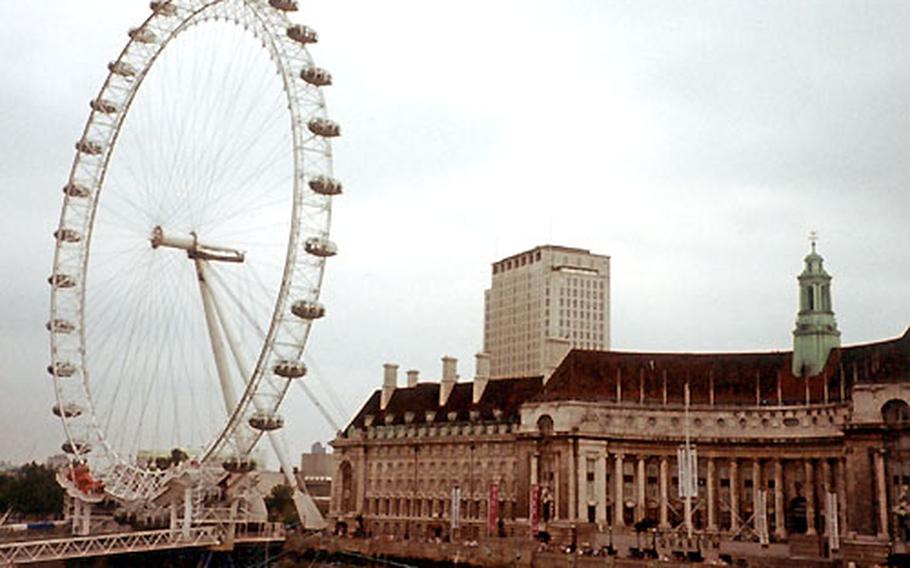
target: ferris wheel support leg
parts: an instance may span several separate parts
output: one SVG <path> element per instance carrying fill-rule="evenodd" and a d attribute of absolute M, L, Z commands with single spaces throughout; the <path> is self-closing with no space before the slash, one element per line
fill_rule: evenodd
<path fill-rule="evenodd" d="M 205 278 L 205 261 L 197 258 L 194 262 L 198 278 L 209 336 L 218 373 L 226 410 L 228 416 L 232 415 L 237 403 L 237 396 L 230 378 L 228 364 L 221 335 L 217 323 L 217 310 L 211 290 Z"/>
<path fill-rule="evenodd" d="M 74 498 L 74 510 L 72 520 L 73 534 L 79 536 L 85 536 L 90 534 L 91 516 L 91 503 L 83 501 L 82 499 Z"/>
<path fill-rule="evenodd" d="M 192 494 L 192 487 L 186 487 L 184 490 L 184 497 L 183 501 L 184 505 L 182 529 L 182 537 L 185 539 L 189 539 L 193 513 Z"/>
<path fill-rule="evenodd" d="M 288 484 L 294 490 L 293 500 L 302 524 L 307 529 L 321 529 L 326 527 L 327 523 L 313 501 L 311 496 L 299 488 L 299 484 L 293 473 L 293 466 L 277 432 L 268 432 L 268 438 Z M 208 298 L 220 324 L 235 363 L 242 376 L 251 377 L 250 370 L 239 349 L 233 333 L 227 320 L 221 310 L 220 305 L 215 299 L 213 292 L 206 286 Z M 196 260 L 201 283 L 205 282 L 206 267 L 200 260 Z M 253 403 L 257 410 L 263 410 L 261 401 L 253 396 Z"/>
<path fill-rule="evenodd" d="M 268 436 L 274 451 L 281 465 L 282 470 L 289 485 L 293 490 L 293 501 L 300 520 L 301 526 L 306 529 L 320 530 L 326 527 L 327 523 L 312 498 L 306 491 L 302 490 L 293 472 L 293 468 L 284 447 L 278 434 L 270 431 Z"/>
<path fill-rule="evenodd" d="M 81 501 L 75 498 L 72 498 L 72 516 L 71 514 L 72 534 L 77 536 L 80 527 L 81 513 Z"/>
<path fill-rule="evenodd" d="M 169 507 L 169 528 L 172 533 L 176 532 L 178 525 L 178 503 L 176 498 L 171 501 Z"/>

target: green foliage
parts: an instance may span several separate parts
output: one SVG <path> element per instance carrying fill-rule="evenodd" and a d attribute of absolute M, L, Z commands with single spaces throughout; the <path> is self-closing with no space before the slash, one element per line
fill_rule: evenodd
<path fill-rule="evenodd" d="M 181 449 L 177 448 L 173 448 L 168 457 L 159 457 L 155 459 L 154 464 L 157 469 L 161 470 L 165 470 L 173 466 L 175 466 L 189 459 L 189 455 Z"/>
<path fill-rule="evenodd" d="M 265 502 L 269 515 L 269 520 L 275 522 L 280 522 L 288 524 L 298 522 L 298 515 L 293 500 L 293 490 L 288 484 L 280 484 L 273 487 L 269 495 L 265 498 Z"/>
<path fill-rule="evenodd" d="M 16 512 L 28 516 L 59 516 L 62 512 L 64 491 L 55 480 L 55 471 L 47 467 L 33 462 L 20 467 L 13 475 L 6 475 L 0 476 L 0 511 L 5 511 L 11 508 Z"/>
<path fill-rule="evenodd" d="M 0 474 L 0 513 L 5 512 L 10 508 L 9 500 L 10 498 L 9 494 L 14 480 L 10 475 L 4 474 Z"/>

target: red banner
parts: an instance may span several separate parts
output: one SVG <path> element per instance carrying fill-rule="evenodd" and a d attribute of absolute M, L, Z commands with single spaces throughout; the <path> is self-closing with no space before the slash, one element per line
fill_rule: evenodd
<path fill-rule="evenodd" d="M 530 527 L 532 535 L 536 535 L 539 529 L 539 508 L 540 486 L 536 484 L 532 484 L 530 491 Z"/>
<path fill-rule="evenodd" d="M 487 506 L 488 516 L 488 534 L 491 536 L 497 536 L 497 523 L 499 516 L 499 483 L 491 483 L 489 489 L 488 508 Z"/>

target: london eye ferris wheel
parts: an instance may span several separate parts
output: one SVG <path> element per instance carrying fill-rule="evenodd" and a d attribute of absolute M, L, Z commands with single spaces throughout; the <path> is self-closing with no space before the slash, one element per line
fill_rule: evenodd
<path fill-rule="evenodd" d="M 107 496 L 122 500 L 150 499 L 166 474 L 148 458 L 169 447 L 185 450 L 195 462 L 239 473 L 255 468 L 254 449 L 261 437 L 270 437 L 287 474 L 290 468 L 284 447 L 274 435 L 285 423 L 279 410 L 291 383 L 305 379 L 304 350 L 312 324 L 326 313 L 319 299 L 326 259 L 337 252 L 329 236 L 332 199 L 343 191 L 332 170 L 331 141 L 341 128 L 327 116 L 323 92 L 333 77 L 315 64 L 307 48 L 319 39 L 311 27 L 293 23 L 288 14 L 298 8 L 292 0 L 174 0 L 151 2 L 151 16 L 134 29 L 93 100 L 64 192 L 51 277 L 50 364 L 57 400 L 52 410 L 62 421 L 65 437 L 62 447 L 75 462 L 87 466 Z"/>

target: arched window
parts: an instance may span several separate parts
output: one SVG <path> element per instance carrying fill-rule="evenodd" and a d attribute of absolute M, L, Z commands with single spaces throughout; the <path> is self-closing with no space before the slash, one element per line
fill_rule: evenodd
<path fill-rule="evenodd" d="M 538 419 L 537 424 L 538 430 L 540 434 L 545 436 L 553 433 L 554 426 L 552 418 L 548 415 L 543 415 Z"/>
<path fill-rule="evenodd" d="M 884 404 L 881 409 L 883 419 L 886 425 L 894 427 L 910 425 L 910 406 L 905 401 L 897 399 L 892 399 Z"/>
<path fill-rule="evenodd" d="M 340 508 L 342 513 L 347 513 L 355 510 L 352 465 L 348 462 L 343 462 L 340 469 L 341 485 L 341 499 Z"/>

